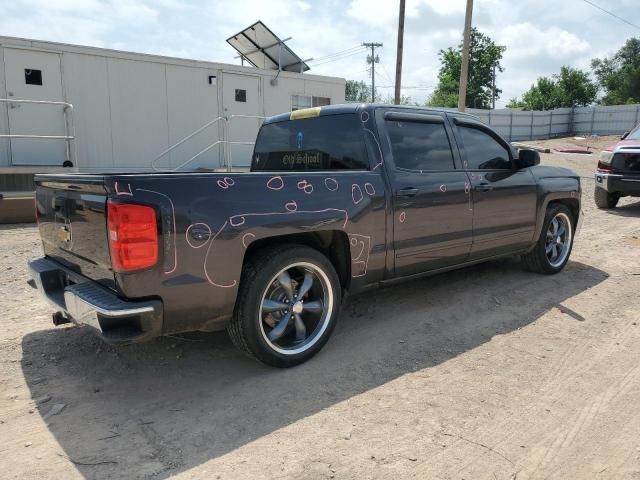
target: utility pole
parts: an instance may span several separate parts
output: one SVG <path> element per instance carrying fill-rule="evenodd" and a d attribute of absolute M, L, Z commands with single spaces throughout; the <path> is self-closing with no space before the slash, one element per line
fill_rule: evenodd
<path fill-rule="evenodd" d="M 492 109 L 495 110 L 496 106 L 496 66 L 494 63 L 493 67 L 492 84 Z"/>
<path fill-rule="evenodd" d="M 458 110 L 464 113 L 466 104 L 466 98 L 468 78 L 468 69 L 472 18 L 473 4 L 473 0 L 467 0 L 465 16 L 465 22 L 463 43 L 463 47 L 459 88 Z"/>
<path fill-rule="evenodd" d="M 375 63 L 379 63 L 379 56 L 375 55 L 375 48 L 384 46 L 382 43 L 368 42 L 363 42 L 362 46 L 369 48 L 371 48 L 371 55 L 367 55 L 367 63 L 371 65 L 371 91 L 372 103 L 376 102 L 375 101 Z"/>
<path fill-rule="evenodd" d="M 405 0 L 400 0 L 399 9 L 398 35 L 397 40 L 396 70 L 395 81 L 395 104 L 399 106 L 401 98 L 401 76 L 402 70 L 403 48 L 404 23 L 405 11 Z"/>

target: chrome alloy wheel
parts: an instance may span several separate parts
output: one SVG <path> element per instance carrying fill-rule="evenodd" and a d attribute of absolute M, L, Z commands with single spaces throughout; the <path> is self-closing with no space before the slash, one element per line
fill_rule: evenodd
<path fill-rule="evenodd" d="M 321 338 L 329 323 L 334 309 L 333 291 L 328 277 L 322 269 L 314 264 L 306 262 L 298 262 L 287 266 L 273 277 L 262 294 L 259 315 L 260 329 L 264 339 L 271 348 L 281 354 L 290 355 L 301 353 L 309 349 Z"/>
<path fill-rule="evenodd" d="M 567 257 L 571 248 L 572 236 L 572 224 L 570 219 L 565 213 L 560 212 L 551 220 L 546 234 L 545 251 L 549 264 L 553 267 L 557 267 L 563 264 Z"/>

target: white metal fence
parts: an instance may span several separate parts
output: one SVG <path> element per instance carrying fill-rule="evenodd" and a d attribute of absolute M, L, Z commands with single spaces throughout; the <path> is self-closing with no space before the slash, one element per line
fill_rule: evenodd
<path fill-rule="evenodd" d="M 484 122 L 490 125 L 508 141 L 516 141 L 538 139 L 545 139 L 554 137 L 576 135 L 618 135 L 630 130 L 640 123 L 640 104 L 627 105 L 565 108 L 546 111 L 525 111 L 505 109 L 488 110 L 472 109 L 467 109 L 467 112 L 476 115 Z"/>

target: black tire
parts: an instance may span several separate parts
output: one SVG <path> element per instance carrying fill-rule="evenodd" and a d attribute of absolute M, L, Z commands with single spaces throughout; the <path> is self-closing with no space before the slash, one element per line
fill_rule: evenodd
<path fill-rule="evenodd" d="M 534 248 L 528 253 L 521 256 L 521 264 L 526 270 L 543 274 L 554 274 L 560 272 L 564 267 L 568 261 L 572 250 L 576 220 L 573 216 L 569 208 L 561 204 L 552 204 L 547 209 L 540 236 Z M 553 263 L 548 256 L 547 250 L 548 244 L 548 234 L 552 221 L 557 217 L 563 219 L 568 219 L 569 231 L 570 235 L 568 249 L 565 254 L 563 249 L 562 254 L 563 258 L 558 258 L 558 263 Z"/>
<path fill-rule="evenodd" d="M 620 194 L 616 193 L 612 193 L 608 192 L 604 189 L 596 186 L 594 193 L 594 198 L 596 206 L 600 209 L 611 209 L 615 208 L 620 198 Z"/>
<path fill-rule="evenodd" d="M 321 252 L 306 246 L 291 244 L 283 244 L 261 250 L 252 256 L 244 266 L 234 313 L 227 330 L 235 346 L 251 357 L 269 365 L 282 368 L 294 366 L 304 362 L 320 351 L 331 335 L 337 320 L 341 299 L 341 288 L 338 276 L 331 262 Z M 279 279 L 278 274 L 287 268 L 300 269 L 299 263 L 312 267 L 318 276 L 317 281 L 324 295 L 328 295 L 321 304 L 326 308 L 319 316 L 320 318 L 307 339 L 287 349 L 271 341 L 266 330 L 270 327 L 263 320 L 262 303 L 267 293 Z M 295 321 L 293 317 L 294 305 L 291 299 L 291 314 L 289 324 Z M 328 297 L 332 302 L 330 308 L 325 306 L 329 304 Z M 276 314 L 282 314 L 281 321 L 284 317 L 283 311 Z M 316 336 L 311 338 L 315 331 Z M 289 325 L 287 331 L 291 329 Z"/>

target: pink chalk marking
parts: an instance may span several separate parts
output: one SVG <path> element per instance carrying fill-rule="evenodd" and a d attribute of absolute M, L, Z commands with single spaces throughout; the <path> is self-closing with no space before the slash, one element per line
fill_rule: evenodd
<path fill-rule="evenodd" d="M 439 188 L 442 193 L 446 192 L 447 188 L 448 187 L 444 184 L 442 184 Z"/>
<path fill-rule="evenodd" d="M 244 224 L 246 220 L 244 216 L 245 215 L 236 215 L 232 217 L 230 217 L 230 224 L 235 227 L 240 226 Z"/>
<path fill-rule="evenodd" d="M 374 166 L 372 170 L 375 170 L 381 166 L 384 162 L 384 156 L 383 158 L 381 147 L 376 137 L 373 132 L 369 129 L 365 128 L 365 132 L 369 133 L 373 139 L 378 149 L 380 161 Z"/>
<path fill-rule="evenodd" d="M 470 185 L 469 182 L 465 182 L 465 186 L 464 188 L 465 194 L 469 194 L 471 185 L 470 187 Z"/>
<path fill-rule="evenodd" d="M 127 186 L 128 190 L 124 191 L 123 190 L 119 190 L 119 186 L 117 180 L 114 185 L 116 195 L 130 196 L 134 196 L 133 195 L 130 184 L 127 184 Z"/>
<path fill-rule="evenodd" d="M 297 211 L 298 205 L 297 207 L 297 203 L 293 200 L 289 202 L 288 202 L 284 205 L 286 210 L 290 212 L 294 212 Z"/>
<path fill-rule="evenodd" d="M 187 229 L 185 233 L 185 237 L 186 241 L 191 247 L 195 249 L 200 248 L 206 245 L 207 241 L 208 242 L 211 235 L 211 229 L 208 224 L 200 222 L 196 222 L 198 223 L 191 224 Z M 191 230 L 191 229 L 196 226 L 205 226 L 208 231 L 208 235 L 206 240 L 204 241 L 199 245 L 193 244 L 189 237 L 189 234 Z"/>
<path fill-rule="evenodd" d="M 345 216 L 342 228 L 345 228 L 349 220 L 348 213 L 346 210 L 334 208 L 328 208 L 320 210 L 297 210 L 297 205 L 294 200 L 285 205 L 287 211 L 279 212 L 248 213 L 240 214 L 229 217 L 229 223 L 233 226 L 239 226 L 244 224 L 247 217 L 276 216 L 280 215 L 303 214 L 323 213 L 330 212 L 338 212 Z M 287 205 L 294 209 L 292 210 L 287 207 Z"/>
<path fill-rule="evenodd" d="M 400 223 L 405 223 L 406 219 L 406 211 L 405 213 L 404 211 L 400 213 L 399 218 Z"/>
<path fill-rule="evenodd" d="M 297 184 L 297 188 L 304 191 L 305 194 L 310 194 L 312 193 L 314 189 L 312 184 L 310 183 L 305 179 L 300 181 Z"/>
<path fill-rule="evenodd" d="M 174 263 L 173 268 L 168 271 L 163 272 L 166 274 L 171 274 L 176 270 L 178 265 L 177 254 L 176 240 L 177 236 L 176 228 L 175 211 L 174 205 L 170 197 L 162 193 L 156 191 L 144 189 L 136 189 L 136 191 L 144 191 L 150 193 L 156 194 L 165 197 L 169 202 L 171 207 L 172 215 L 173 237 L 171 237 L 171 232 L 169 232 L 169 241 L 173 240 L 174 259 Z"/>
<path fill-rule="evenodd" d="M 284 187 L 284 182 L 281 176 L 275 176 L 268 180 L 266 185 L 268 189 L 273 190 L 275 191 L 280 190 Z"/>
<path fill-rule="evenodd" d="M 352 184 L 352 200 L 355 205 L 359 204 L 362 200 L 363 198 L 363 194 L 361 189 L 359 185 L 357 184 Z"/>
<path fill-rule="evenodd" d="M 352 249 L 352 278 L 362 277 L 366 275 L 370 253 L 371 238 L 370 236 L 355 234 L 349 234 L 350 242 Z M 357 251 L 358 246 L 360 246 L 360 250 Z"/>
<path fill-rule="evenodd" d="M 325 178 L 324 182 L 327 189 L 331 191 L 337 191 L 339 187 L 339 185 L 338 181 L 334 178 Z"/>
<path fill-rule="evenodd" d="M 364 188 L 366 192 L 369 196 L 371 196 L 375 195 L 375 189 L 373 185 L 370 183 L 368 182 L 364 184 Z"/>
<path fill-rule="evenodd" d="M 255 238 L 255 234 L 249 232 L 249 233 L 244 234 L 242 238 L 242 243 L 245 248 L 246 249 L 251 241 Z"/>
<path fill-rule="evenodd" d="M 207 271 L 207 260 L 214 242 L 227 225 L 226 220 L 222 226 L 211 240 L 205 256 L 203 267 L 204 272 L 205 276 L 210 284 L 217 287 L 222 288 L 231 288 L 236 286 L 236 280 L 233 280 L 231 284 L 219 284 L 213 281 L 210 277 Z"/>
<path fill-rule="evenodd" d="M 226 190 L 234 185 L 235 185 L 235 181 L 231 178 L 229 177 L 225 177 L 222 179 L 220 179 L 216 182 L 218 186 L 222 189 Z"/>

